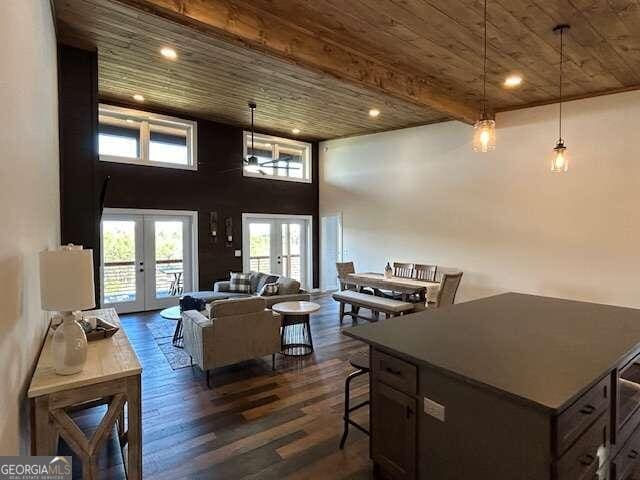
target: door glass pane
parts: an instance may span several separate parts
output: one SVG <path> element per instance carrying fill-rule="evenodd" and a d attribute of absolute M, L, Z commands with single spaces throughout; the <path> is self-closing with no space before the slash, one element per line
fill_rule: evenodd
<path fill-rule="evenodd" d="M 105 303 L 128 302 L 136 300 L 135 229 L 136 221 L 110 221 L 104 220 L 103 226 L 103 296 Z"/>
<path fill-rule="evenodd" d="M 183 290 L 183 244 L 183 221 L 154 221 L 155 239 L 155 262 L 156 266 L 155 279 L 155 289 L 157 298 L 181 295 Z"/>
<path fill-rule="evenodd" d="M 289 277 L 302 282 L 301 265 L 301 224 L 289 224 Z"/>
<path fill-rule="evenodd" d="M 290 278 L 289 248 L 289 225 L 285 223 L 281 224 L 281 229 L 282 239 L 281 237 L 282 245 L 282 256 L 281 260 L 282 270 L 282 275 Z"/>
<path fill-rule="evenodd" d="M 249 223 L 249 230 L 250 250 L 249 254 L 250 258 L 250 270 L 267 273 L 271 273 L 271 246 L 270 242 L 271 226 L 269 223 Z"/>

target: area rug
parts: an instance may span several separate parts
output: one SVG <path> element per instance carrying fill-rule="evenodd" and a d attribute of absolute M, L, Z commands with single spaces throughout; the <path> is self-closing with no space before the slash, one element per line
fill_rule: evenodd
<path fill-rule="evenodd" d="M 167 360 L 172 369 L 175 370 L 190 366 L 190 355 L 182 349 L 174 346 L 172 342 L 173 335 L 175 330 L 177 321 L 165 319 L 159 315 L 155 315 L 146 325 L 150 331 L 155 341 Z"/>

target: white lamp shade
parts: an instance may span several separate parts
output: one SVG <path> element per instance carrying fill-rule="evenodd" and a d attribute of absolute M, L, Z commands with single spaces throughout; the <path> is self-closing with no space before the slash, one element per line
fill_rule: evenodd
<path fill-rule="evenodd" d="M 92 250 L 83 250 L 81 246 L 66 246 L 57 250 L 40 252 L 40 285 L 42 309 L 52 311 L 68 311 L 88 309 L 95 307 L 93 260 Z"/>

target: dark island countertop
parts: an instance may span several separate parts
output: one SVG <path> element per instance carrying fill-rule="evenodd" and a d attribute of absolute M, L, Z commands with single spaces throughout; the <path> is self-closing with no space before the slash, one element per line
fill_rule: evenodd
<path fill-rule="evenodd" d="M 505 393 L 546 410 L 559 411 L 609 371 L 626 356 L 640 349 L 640 310 L 620 307 L 514 293 L 507 293 L 444 308 L 431 310 L 347 329 L 342 333 L 412 360 Z"/>

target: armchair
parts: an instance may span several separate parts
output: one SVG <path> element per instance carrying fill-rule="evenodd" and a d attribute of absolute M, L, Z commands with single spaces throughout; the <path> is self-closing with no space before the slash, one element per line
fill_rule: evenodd
<path fill-rule="evenodd" d="M 210 370 L 223 366 L 271 354 L 272 358 L 272 368 L 275 369 L 275 353 L 280 352 L 280 332 L 281 322 L 280 315 L 267 309 L 264 298 L 250 298 L 221 300 L 211 304 L 208 318 L 200 312 L 193 310 L 183 312 L 184 349 L 190 354 L 193 362 L 206 372 L 207 386 L 211 388 Z"/>

